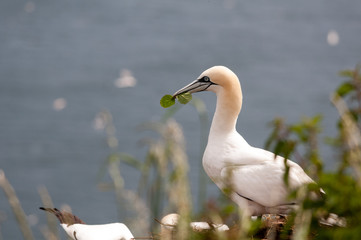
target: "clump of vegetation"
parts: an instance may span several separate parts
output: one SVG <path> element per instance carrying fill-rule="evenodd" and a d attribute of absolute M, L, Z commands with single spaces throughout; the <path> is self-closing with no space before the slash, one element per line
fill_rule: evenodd
<path fill-rule="evenodd" d="M 360 133 L 361 119 L 361 84 L 360 65 L 353 70 L 347 70 L 340 72 L 341 77 L 347 78 L 331 96 L 331 101 L 339 112 L 339 118 L 335 123 L 338 130 L 338 135 L 325 141 L 332 146 L 338 160 L 336 170 L 326 172 L 323 168 L 323 161 L 319 153 L 319 134 L 321 130 L 320 124 L 322 119 L 319 115 L 301 120 L 298 124 L 287 124 L 281 119 L 275 119 L 272 123 L 273 131 L 266 143 L 266 147 L 277 154 L 296 159 L 318 184 L 311 184 L 305 189 L 300 189 L 292 194 L 300 199 L 302 203 L 301 208 L 290 216 L 281 236 L 283 238 L 288 238 L 291 230 L 293 238 L 298 239 L 358 239 L 361 234 L 361 189 L 361 137 Z M 311 197 L 312 192 L 320 187 L 326 192 L 325 196 L 317 199 Z M 287 175 L 284 179 L 287 183 Z"/>

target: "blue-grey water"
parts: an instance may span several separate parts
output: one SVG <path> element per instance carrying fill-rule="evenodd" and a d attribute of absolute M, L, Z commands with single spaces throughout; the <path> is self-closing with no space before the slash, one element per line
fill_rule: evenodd
<path fill-rule="evenodd" d="M 0 166 L 15 189 L 27 215 L 32 216 L 32 228 L 37 239 L 42 239 L 39 228 L 46 222 L 44 214 L 37 209 L 42 205 L 38 192 L 38 186 L 46 186 L 56 206 L 68 204 L 78 216 L 88 223 L 102 223 L 118 221 L 114 193 L 98 191 L 96 177 L 100 166 L 109 153 L 105 133 L 94 129 L 94 120 L 98 112 L 107 109 L 112 113 L 120 150 L 142 159 L 145 150 L 136 143 L 145 135 L 135 129 L 139 124 L 161 118 L 165 111 L 159 104 L 159 99 L 165 94 L 171 93 L 193 80 L 205 69 L 214 65 L 226 65 L 239 75 L 244 93 L 244 104 L 237 128 L 252 145 L 262 147 L 270 130 L 266 124 L 276 116 L 282 116 L 292 123 L 302 117 L 320 113 L 324 116 L 323 125 L 324 135 L 333 135 L 337 113 L 329 101 L 329 94 L 343 80 L 336 74 L 341 69 L 352 68 L 361 61 L 361 0 L 342 1 L 330 0 L 293 2 L 289 1 L 256 1 L 218 0 L 182 1 L 139 0 L 77 1 L 72 0 L 54 1 L 39 1 L 1 0 L 0 5 Z M 191 166 L 190 177 L 193 192 L 197 191 L 197 176 L 199 172 L 200 124 L 195 110 L 187 104 L 174 117 L 183 127 Z M 0 192 L 0 229 L 3 239 L 22 239 L 17 224 L 4 194 Z M 133 87 L 121 88 L 116 86 L 115 81 L 123 70 L 129 71 L 137 81 Z M 127 188 L 133 189 L 137 181 L 136 173 L 129 168 L 122 169 Z M 197 96 L 205 101 L 210 115 L 214 112 L 215 96 L 209 93 L 202 93 Z M 335 165 L 331 149 L 324 148 L 323 153 L 328 169 Z M 209 194 L 218 194 L 218 189 Z"/>

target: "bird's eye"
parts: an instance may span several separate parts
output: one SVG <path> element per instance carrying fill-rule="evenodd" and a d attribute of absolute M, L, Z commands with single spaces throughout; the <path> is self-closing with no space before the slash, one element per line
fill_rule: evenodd
<path fill-rule="evenodd" d="M 211 79 L 207 76 L 204 76 L 203 79 L 205 82 L 209 82 L 210 80 Z"/>

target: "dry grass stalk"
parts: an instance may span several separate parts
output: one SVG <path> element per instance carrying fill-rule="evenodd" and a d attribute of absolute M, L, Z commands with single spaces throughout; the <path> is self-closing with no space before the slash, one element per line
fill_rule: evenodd
<path fill-rule="evenodd" d="M 41 229 L 41 231 L 45 238 L 51 240 L 55 240 L 59 239 L 58 223 L 56 218 L 48 214 L 46 215 L 47 221 L 47 226 L 49 227 Z M 43 206 L 46 206 L 50 208 L 54 208 L 54 205 L 47 189 L 45 186 L 41 186 L 39 187 L 38 188 L 38 192 L 40 196 Z"/>
<path fill-rule="evenodd" d="M 29 225 L 27 221 L 27 217 L 19 201 L 13 188 L 9 182 L 6 178 L 5 174 L 1 168 L 0 170 L 0 186 L 3 190 L 6 196 L 14 214 L 19 226 L 23 236 L 25 240 L 33 240 L 34 238 L 31 230 Z"/>

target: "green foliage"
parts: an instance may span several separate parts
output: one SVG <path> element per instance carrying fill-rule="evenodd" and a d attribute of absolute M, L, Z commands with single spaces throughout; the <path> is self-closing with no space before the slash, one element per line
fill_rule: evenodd
<path fill-rule="evenodd" d="M 176 99 L 182 104 L 186 104 L 190 101 L 192 100 L 192 95 L 189 93 L 185 93 L 178 95 L 175 97 L 171 95 L 165 95 L 161 98 L 160 103 L 160 104 L 163 108 L 167 108 L 174 105 L 175 103 L 175 99 Z"/>
<path fill-rule="evenodd" d="M 160 103 L 160 104 L 163 108 L 167 108 L 175 104 L 175 97 L 174 99 L 172 95 L 165 95 L 161 98 Z"/>
<path fill-rule="evenodd" d="M 353 70 L 344 70 L 339 72 L 339 75 L 348 79 L 342 83 L 337 89 L 336 92 L 339 96 L 344 97 L 355 98 L 359 100 L 359 95 L 361 91 L 361 80 L 360 71 L 361 65 L 359 65 Z"/>
<path fill-rule="evenodd" d="M 184 93 L 180 95 L 179 95 L 176 97 L 181 104 L 186 104 L 192 99 L 192 95 L 189 93 Z"/>
<path fill-rule="evenodd" d="M 336 90 L 331 100 L 341 115 L 336 125 L 339 133 L 329 142 L 340 157 L 337 169 L 332 172 L 323 171 L 323 162 L 319 154 L 319 138 L 321 117 L 304 118 L 300 123 L 292 124 L 287 124 L 281 119 L 274 120 L 271 125 L 273 130 L 266 143 L 266 147 L 277 154 L 293 159 L 300 163 L 313 178 L 317 180 L 317 184 L 311 184 L 304 188 L 300 188 L 291 194 L 302 202 L 301 208 L 292 214 L 283 231 L 288 232 L 280 235 L 287 238 L 290 234 L 291 225 L 293 238 L 298 239 L 310 238 L 315 239 L 359 239 L 361 232 L 361 169 L 361 137 L 360 133 L 361 105 L 361 87 L 360 66 L 352 70 L 341 71 L 340 75 L 347 78 Z M 326 192 L 325 196 L 314 196 L 320 187 Z M 326 226 L 330 223 L 324 220 L 332 218 L 333 214 L 339 215 L 333 220 L 333 226 Z"/>
<path fill-rule="evenodd" d="M 352 91 L 356 90 L 355 89 L 355 86 L 350 82 L 345 82 L 339 86 L 337 90 L 338 91 L 336 91 L 339 96 L 343 97 L 348 94 Z"/>
<path fill-rule="evenodd" d="M 313 169 L 309 169 L 313 177 L 317 177 L 317 173 L 322 172 L 323 165 L 319 154 L 318 135 L 321 130 L 320 126 L 322 117 L 319 115 L 309 118 L 305 117 L 299 123 L 291 124 L 286 124 L 284 120 L 280 118 L 277 118 L 269 124 L 273 129 L 273 130 L 266 142 L 265 147 L 275 153 L 275 155 L 280 155 L 287 159 L 294 159 L 302 165 L 300 166 L 307 167 L 309 160 L 313 165 Z M 285 161 L 286 173 L 284 178 L 287 185 L 288 182 L 288 174 L 289 168 Z"/>

